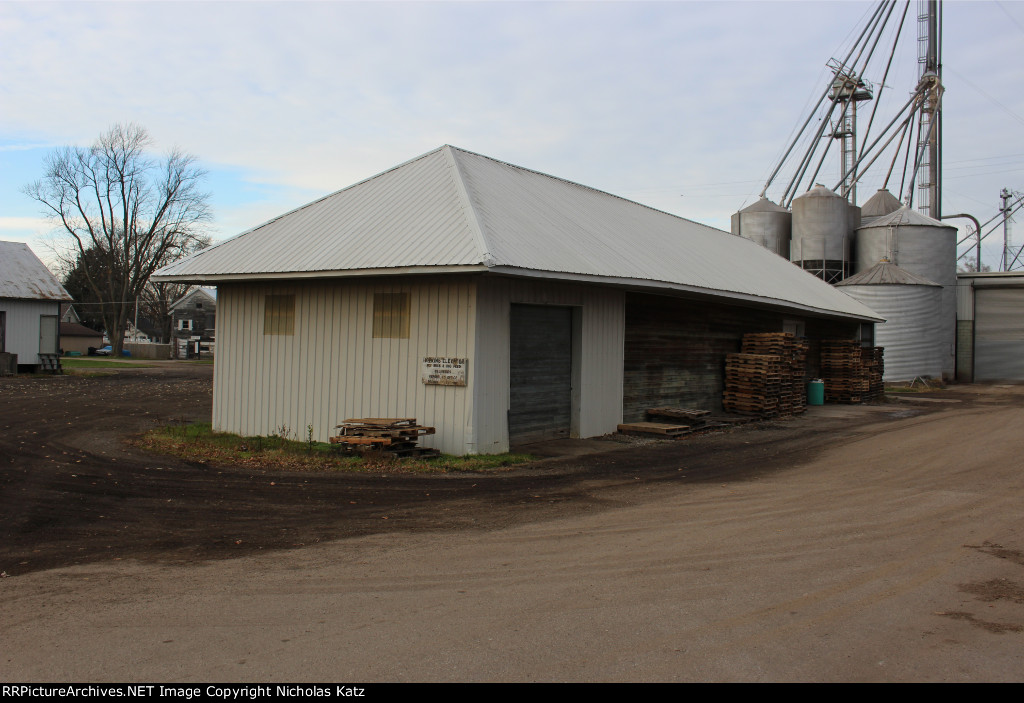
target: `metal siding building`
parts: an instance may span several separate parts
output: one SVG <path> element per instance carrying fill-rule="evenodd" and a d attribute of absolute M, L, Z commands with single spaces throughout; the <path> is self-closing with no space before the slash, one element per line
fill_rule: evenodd
<path fill-rule="evenodd" d="M 29 366 L 40 364 L 39 353 L 57 353 L 60 345 L 59 334 L 60 305 L 62 301 L 70 301 L 71 297 L 26 244 L 14 242 L 0 242 L 0 339 L 2 343 L 0 351 L 18 355 L 18 365 Z"/>
<path fill-rule="evenodd" d="M 214 427 L 243 434 L 288 433 L 325 440 L 336 424 L 349 417 L 411 417 L 438 430 L 423 443 L 451 453 L 494 453 L 537 434 L 589 437 L 615 431 L 623 413 L 626 300 L 629 290 L 644 290 L 673 298 L 698 296 L 722 305 L 776 310 L 794 317 L 839 320 L 850 326 L 881 320 L 874 312 L 752 242 L 585 186 L 445 146 L 164 268 L 154 278 L 218 286 L 218 354 L 215 366 Z M 426 358 L 467 359 L 464 385 L 431 385 L 422 378 Z M 513 339 L 514 327 L 530 332 L 534 325 L 550 325 L 552 340 L 542 352 L 550 368 L 531 367 L 522 334 Z M 559 406 L 549 421 L 516 403 Z M 397 300 L 407 301 L 400 315 L 390 307 Z M 398 335 L 388 325 L 405 325 Z"/>
<path fill-rule="evenodd" d="M 1024 381 L 1024 274 L 1018 272 L 958 273 L 957 298 L 957 367 L 958 379 L 966 381 Z"/>

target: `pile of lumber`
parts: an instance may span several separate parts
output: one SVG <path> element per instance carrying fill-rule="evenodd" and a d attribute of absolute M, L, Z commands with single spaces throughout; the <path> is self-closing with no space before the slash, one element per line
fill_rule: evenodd
<path fill-rule="evenodd" d="M 434 434 L 436 428 L 418 425 L 415 418 L 353 418 L 345 420 L 336 427 L 340 431 L 338 435 L 329 438 L 330 443 L 337 445 L 342 451 L 353 453 L 379 452 L 386 455 L 399 457 L 422 456 L 435 456 L 439 454 L 438 450 L 417 446 L 419 436 Z"/>
<path fill-rule="evenodd" d="M 872 399 L 882 396 L 884 393 L 884 384 L 882 379 L 884 372 L 884 347 L 861 347 L 862 362 L 862 366 L 868 377 L 869 384 L 868 397 Z"/>
<path fill-rule="evenodd" d="M 706 419 L 710 414 L 709 410 L 676 407 L 660 407 L 646 410 L 648 421 L 618 424 L 618 431 L 624 434 L 647 436 L 654 436 L 664 438 L 678 438 L 696 429 L 701 429 L 705 425 Z"/>
<path fill-rule="evenodd" d="M 755 415 L 766 418 L 791 415 L 803 412 L 806 408 L 804 381 L 808 345 L 806 340 L 784 332 L 752 333 L 743 336 L 742 353 L 726 355 L 725 386 L 723 394 L 723 408 L 729 412 Z"/>
<path fill-rule="evenodd" d="M 861 403 L 876 397 L 882 393 L 883 347 L 861 347 L 860 343 L 854 340 L 823 340 L 821 344 L 821 373 L 825 386 L 825 402 L 850 403 Z"/>

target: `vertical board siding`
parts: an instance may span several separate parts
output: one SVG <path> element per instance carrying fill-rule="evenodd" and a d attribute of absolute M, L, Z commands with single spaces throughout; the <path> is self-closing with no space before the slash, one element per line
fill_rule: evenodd
<path fill-rule="evenodd" d="M 18 364 L 33 365 L 40 363 L 38 358 L 40 341 L 40 316 L 60 315 L 60 302 L 49 301 L 0 299 L 0 311 L 6 312 L 5 352 L 18 355 Z"/>
<path fill-rule="evenodd" d="M 817 375 L 820 340 L 830 338 L 855 338 L 860 324 L 802 317 L 792 314 L 699 301 L 640 294 L 627 294 L 626 301 L 623 417 L 626 422 L 644 421 L 649 407 L 677 406 L 722 411 L 725 354 L 740 352 L 743 333 L 783 331 L 783 320 L 804 321 L 811 348 L 808 357 L 809 374 Z"/>
<path fill-rule="evenodd" d="M 421 444 L 459 455 L 471 451 L 472 380 L 466 387 L 428 386 L 419 379 L 423 356 L 468 357 L 472 366 L 476 286 L 472 279 L 450 277 L 438 279 L 319 282 L 305 284 L 225 285 L 219 288 L 218 356 L 214 376 L 214 428 L 246 435 L 267 435 L 286 431 L 292 438 L 305 439 L 310 425 L 314 440 L 326 441 L 338 423 L 349 417 L 416 417 L 420 423 L 437 427 L 437 435 L 423 437 Z M 373 293 L 410 293 L 410 339 L 372 339 Z M 264 296 L 295 294 L 295 335 L 263 335 Z"/>
<path fill-rule="evenodd" d="M 616 431 L 622 416 L 622 398 L 624 293 L 613 288 L 554 282 L 541 279 L 494 278 L 482 279 L 479 286 L 479 309 L 476 328 L 477 354 L 475 369 L 470 369 L 476 385 L 475 423 L 478 453 L 496 453 L 508 450 L 510 312 L 512 303 L 565 306 L 578 308 L 581 316 L 580 380 L 578 433 L 580 437 L 592 437 Z"/>

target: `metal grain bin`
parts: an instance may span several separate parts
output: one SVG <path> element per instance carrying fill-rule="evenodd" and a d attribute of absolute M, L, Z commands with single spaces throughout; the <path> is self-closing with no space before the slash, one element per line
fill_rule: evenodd
<path fill-rule="evenodd" d="M 786 209 L 763 197 L 759 201 L 739 211 L 732 216 L 732 233 L 751 240 L 781 256 L 789 259 L 792 228 L 792 214 Z"/>
<path fill-rule="evenodd" d="M 880 189 L 861 206 L 862 225 L 866 225 L 872 219 L 893 213 L 902 207 L 902 203 L 886 189 Z"/>
<path fill-rule="evenodd" d="M 854 259 L 854 272 L 860 273 L 872 268 L 880 260 L 885 259 L 911 273 L 942 285 L 942 305 L 940 315 L 944 341 L 942 346 L 943 368 L 942 376 L 952 379 L 955 368 L 954 354 L 956 323 L 956 228 L 903 206 L 898 210 L 865 223 L 857 231 Z"/>
<path fill-rule="evenodd" d="M 793 201 L 792 239 L 790 260 L 828 282 L 835 282 L 842 279 L 849 271 L 851 249 L 850 245 L 855 222 L 859 221 L 859 210 L 855 210 L 844 198 L 819 184 Z"/>
<path fill-rule="evenodd" d="M 894 264 L 884 261 L 837 284 L 837 288 L 871 308 L 887 321 L 875 325 L 875 345 L 885 347 L 884 382 L 909 381 L 918 376 L 941 377 L 943 370 L 944 330 L 941 317 L 942 295 L 943 288 L 939 284 L 905 270 Z"/>

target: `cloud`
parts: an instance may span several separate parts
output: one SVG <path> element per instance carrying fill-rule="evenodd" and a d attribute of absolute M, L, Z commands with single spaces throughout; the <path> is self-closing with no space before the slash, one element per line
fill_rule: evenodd
<path fill-rule="evenodd" d="M 235 180 L 217 182 L 229 201 L 217 207 L 219 230 L 229 233 L 367 177 L 447 143 L 590 185 L 724 228 L 731 213 L 756 196 L 792 130 L 824 87 L 827 59 L 837 55 L 872 6 L 868 3 L 688 2 L 654 3 L 236 3 L 0 3 L 0 97 L 0 152 L 42 144 L 89 144 L 115 121 L 135 121 L 145 126 L 163 148 L 178 145 Z M 1018 30 L 994 3 L 948 3 L 945 8 L 946 62 L 1019 115 L 1024 113 L 1019 85 Z M 945 129 L 947 160 L 1000 154 L 1013 119 L 949 75 Z M 917 70 L 914 40 L 889 78 L 891 100 L 902 101 Z M 959 180 L 956 188 L 981 201 L 998 193 L 996 175 L 983 173 L 969 189 Z M 948 208 L 967 208 L 951 190 Z M 913 7 L 906 32 L 914 32 Z"/>
<path fill-rule="evenodd" d="M 51 230 L 52 226 L 50 222 L 44 218 L 14 216 L 16 217 L 0 217 L 0 231 L 31 232 L 39 232 Z"/>

